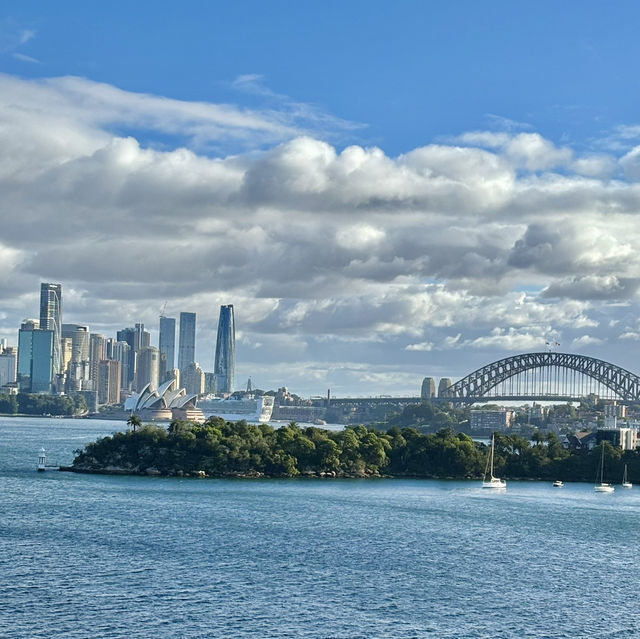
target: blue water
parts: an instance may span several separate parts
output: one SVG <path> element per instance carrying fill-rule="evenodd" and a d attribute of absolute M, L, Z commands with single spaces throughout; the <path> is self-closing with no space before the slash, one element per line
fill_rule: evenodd
<path fill-rule="evenodd" d="M 19 419 L 0 419 L 0 638 L 206 638 L 210 637 L 381 638 L 517 638 L 638 637 L 640 616 L 636 600 L 640 560 L 635 543 L 640 526 L 640 489 L 596 495 L 591 485 L 571 484 L 557 490 L 547 483 L 511 482 L 502 495 L 480 490 L 478 482 L 399 480 L 211 480 L 97 476 L 55 472 L 35 473 L 38 449 L 44 445 L 50 462 L 70 464 L 74 448 L 125 425 L 106 421 Z"/>

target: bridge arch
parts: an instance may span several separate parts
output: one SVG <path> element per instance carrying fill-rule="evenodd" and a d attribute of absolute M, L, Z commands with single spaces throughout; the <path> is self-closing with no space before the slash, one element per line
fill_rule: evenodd
<path fill-rule="evenodd" d="M 606 399 L 613 399 L 625 402 L 640 401 L 640 377 L 618 366 L 599 359 L 576 354 L 553 352 L 535 352 L 511 356 L 491 363 L 476 370 L 448 387 L 438 398 L 451 401 L 472 402 L 490 398 L 497 399 L 578 399 L 589 393 L 577 393 L 576 383 L 580 381 L 576 376 L 593 380 L 598 388 L 607 389 Z M 495 392 L 500 387 L 503 392 Z M 507 388 L 510 380 L 511 388 Z"/>

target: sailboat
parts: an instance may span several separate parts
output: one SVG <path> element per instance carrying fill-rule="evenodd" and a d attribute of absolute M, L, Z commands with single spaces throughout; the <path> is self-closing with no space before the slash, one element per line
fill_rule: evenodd
<path fill-rule="evenodd" d="M 624 488 L 632 488 L 633 484 L 632 483 L 628 481 L 627 468 L 627 463 L 626 465 L 625 463 L 624 468 L 623 478 L 621 486 Z"/>
<path fill-rule="evenodd" d="M 614 488 L 611 484 L 603 482 L 604 456 L 604 440 L 602 443 L 601 461 L 599 475 L 599 480 L 596 484 L 594 488 L 595 492 L 603 492 L 610 493 L 614 492 Z"/>
<path fill-rule="evenodd" d="M 494 456 L 495 434 L 492 437 L 490 453 L 488 457 L 482 484 L 482 488 L 506 489 L 506 481 L 499 478 L 494 477 L 493 473 L 494 467 Z M 487 480 L 487 472 L 489 472 L 489 480 Z"/>

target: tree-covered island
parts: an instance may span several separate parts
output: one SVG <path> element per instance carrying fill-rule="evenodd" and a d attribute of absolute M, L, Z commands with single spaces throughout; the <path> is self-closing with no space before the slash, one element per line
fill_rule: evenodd
<path fill-rule="evenodd" d="M 374 430 L 363 426 L 349 427 L 342 431 L 331 431 L 315 427 L 300 428 L 295 422 L 274 430 L 270 425 L 250 425 L 245 422 L 230 423 L 214 417 L 201 424 L 185 421 L 174 421 L 167 428 L 156 425 L 139 425 L 130 421 L 134 429 L 102 438 L 78 451 L 72 465 L 64 470 L 93 473 L 207 477 L 366 477 L 479 478 L 483 476 L 487 455 L 487 446 L 449 428 L 444 428 L 435 433 L 423 434 L 414 428 L 392 428 L 386 431 Z M 575 451 L 564 449 L 555 433 L 538 437 L 534 443 L 518 435 L 496 433 L 495 474 L 510 479 L 528 479 L 576 481 L 594 481 L 600 460 L 600 451 Z M 632 482 L 640 475 L 640 454 L 636 451 L 622 451 L 605 442 L 605 471 L 608 481 L 619 481 L 626 462 Z"/>

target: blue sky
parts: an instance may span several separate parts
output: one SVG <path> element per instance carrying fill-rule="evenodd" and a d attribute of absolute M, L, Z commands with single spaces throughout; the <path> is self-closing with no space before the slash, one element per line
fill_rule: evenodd
<path fill-rule="evenodd" d="M 322 394 L 330 385 L 335 394 L 417 393 L 424 375 L 458 377 L 487 362 L 515 352 L 542 349 L 550 337 L 565 349 L 611 360 L 636 372 L 640 278 L 640 160 L 637 74 L 639 5 L 631 2 L 297 2 L 175 3 L 7 2 L 0 9 L 0 271 L 0 335 L 14 344 L 19 321 L 36 313 L 39 281 L 61 281 L 65 292 L 65 319 L 109 335 L 140 320 L 155 331 L 159 310 L 198 312 L 199 362 L 211 370 L 218 305 L 234 303 L 239 328 L 238 375 L 268 389 L 286 384 L 300 394 Z"/>
<path fill-rule="evenodd" d="M 28 77 L 78 75 L 125 89 L 181 99 L 254 105 L 268 103 L 267 96 L 240 91 L 233 83 L 240 75 L 261 75 L 264 89 L 298 102 L 314 105 L 326 112 L 363 126 L 341 140 L 382 146 L 392 156 L 442 137 L 480 128 L 501 128 L 510 120 L 516 128 L 534 129 L 551 140 L 589 146 L 619 124 L 635 122 L 639 91 L 633 79 L 640 48 L 636 30 L 640 9 L 635 2 L 423 2 L 306 2 L 276 1 L 268 2 L 105 3 L 81 2 L 3 2 L 3 31 L 10 34 L 21 29 L 33 31 L 33 38 L 3 56 L 4 71 Z M 11 56 L 16 53 L 39 60 L 34 64 Z"/>

